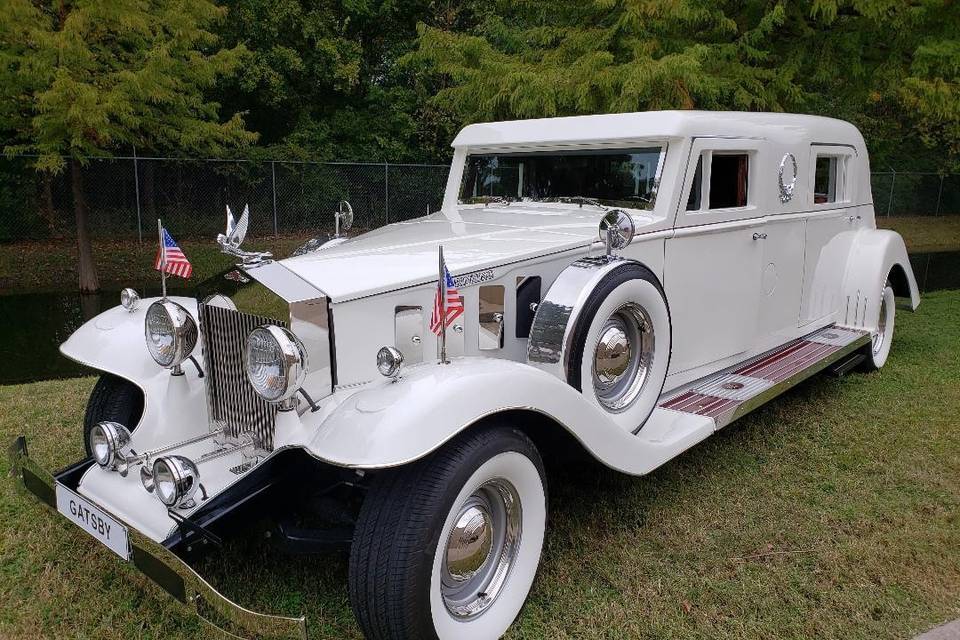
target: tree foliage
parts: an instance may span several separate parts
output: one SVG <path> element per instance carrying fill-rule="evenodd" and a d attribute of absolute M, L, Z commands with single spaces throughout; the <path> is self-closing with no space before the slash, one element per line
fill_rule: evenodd
<path fill-rule="evenodd" d="M 863 129 L 880 160 L 902 163 L 903 148 L 924 155 L 916 139 L 927 144 L 928 165 L 957 165 L 960 118 L 960 11 L 953 0 L 817 0 L 749 2 L 738 0 L 557 0 L 552 2 L 500 0 L 470 28 L 460 30 L 422 25 L 416 51 L 404 58 L 435 91 L 429 104 L 453 115 L 456 125 L 471 121 L 672 108 L 793 111 L 833 115 L 853 121 Z"/>
<path fill-rule="evenodd" d="M 63 167 L 63 156 L 81 159 L 107 154 L 133 145 L 192 153 L 221 153 L 225 148 L 254 142 L 256 135 L 246 130 L 239 112 L 223 122 L 219 118 L 220 105 L 205 94 L 221 77 L 233 73 L 241 61 L 242 47 L 217 49 L 217 36 L 207 28 L 222 18 L 223 10 L 209 1 L 165 2 L 158 0 L 89 0 L 37 2 L 26 0 L 4 0 L 4 18 L 0 23 L 0 84 L 3 95 L 0 123 L 11 134 L 6 151 L 39 153 L 38 168 L 57 171 Z"/>

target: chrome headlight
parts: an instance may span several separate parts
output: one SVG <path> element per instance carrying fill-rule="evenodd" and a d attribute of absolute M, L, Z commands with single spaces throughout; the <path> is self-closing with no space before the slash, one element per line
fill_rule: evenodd
<path fill-rule="evenodd" d="M 169 368 L 178 366 L 190 356 L 198 341 L 198 331 L 196 323 L 187 310 L 177 303 L 167 300 L 160 300 L 151 304 L 147 311 L 145 321 L 145 337 L 149 353 L 159 365 Z"/>
<path fill-rule="evenodd" d="M 303 384 L 308 366 L 306 349 L 302 342 L 290 331 L 282 327 L 274 325 L 265 325 L 255 329 L 248 335 L 245 356 L 247 377 L 257 393 L 269 402 L 280 403 L 293 397 Z"/>
<path fill-rule="evenodd" d="M 103 467 L 108 467 L 121 460 L 126 456 L 124 450 L 130 442 L 131 436 L 130 431 L 122 424 L 110 421 L 97 423 L 91 430 L 88 437 L 89 448 L 96 462 Z"/>
<path fill-rule="evenodd" d="M 152 476 L 153 488 L 159 499 L 168 507 L 192 506 L 192 498 L 199 485 L 199 472 L 196 465 L 189 458 L 174 455 L 159 458 L 153 463 Z"/>

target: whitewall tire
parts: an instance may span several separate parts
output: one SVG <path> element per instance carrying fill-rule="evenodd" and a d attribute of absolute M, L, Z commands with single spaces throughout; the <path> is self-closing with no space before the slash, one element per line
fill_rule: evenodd
<path fill-rule="evenodd" d="M 881 301 L 876 325 L 871 334 L 871 343 L 865 349 L 866 360 L 865 367 L 869 370 L 877 370 L 883 367 L 889 355 L 892 344 L 895 322 L 895 296 L 892 288 L 888 282 L 882 290 Z"/>
<path fill-rule="evenodd" d="M 504 634 L 519 612 L 532 585 L 540 559 L 546 523 L 546 490 L 542 461 L 533 443 L 520 430 L 503 425 L 477 429 L 453 440 L 432 456 L 407 466 L 381 473 L 372 483 L 357 522 L 350 558 L 350 595 L 354 613 L 366 637 L 387 640 L 434 638 L 441 640 L 494 640 Z"/>
<path fill-rule="evenodd" d="M 570 383 L 581 391 L 586 399 L 605 412 L 625 429 L 637 432 L 655 408 L 665 383 L 671 351 L 671 321 L 665 297 L 658 281 L 648 269 L 636 263 L 627 263 L 609 275 L 588 297 L 573 335 L 573 354 L 568 375 Z"/>

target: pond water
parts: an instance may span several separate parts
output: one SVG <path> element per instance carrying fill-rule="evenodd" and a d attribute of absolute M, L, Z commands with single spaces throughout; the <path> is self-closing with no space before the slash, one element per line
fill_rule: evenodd
<path fill-rule="evenodd" d="M 105 291 L 95 295 L 81 295 L 77 293 L 53 292 L 0 296 L 0 361 L 5 365 L 0 371 L 0 384 L 10 384 L 89 375 L 90 371 L 59 354 L 59 345 L 75 330 L 87 320 L 119 303 L 119 291 Z M 911 255 L 911 262 L 922 293 L 942 289 L 960 289 L 960 251 Z M 131 283 L 145 297 L 159 295 L 159 282 L 151 282 L 146 286 L 142 283 Z M 191 295 L 191 290 L 171 290 L 170 294 Z"/>

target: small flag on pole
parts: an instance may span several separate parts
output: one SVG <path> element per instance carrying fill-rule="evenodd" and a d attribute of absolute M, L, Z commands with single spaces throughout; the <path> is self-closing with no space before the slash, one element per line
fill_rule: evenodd
<path fill-rule="evenodd" d="M 185 279 L 190 277 L 192 273 L 192 266 L 176 243 L 165 228 L 161 228 L 161 234 L 162 244 L 158 252 L 154 268 L 164 273 L 168 273 Z"/>
<path fill-rule="evenodd" d="M 464 312 L 463 301 L 445 264 L 443 264 L 442 269 L 445 282 L 438 281 L 438 285 L 431 318 L 430 329 L 434 334 L 440 336 L 451 323 Z M 443 323 L 440 318 L 444 318 Z"/>

